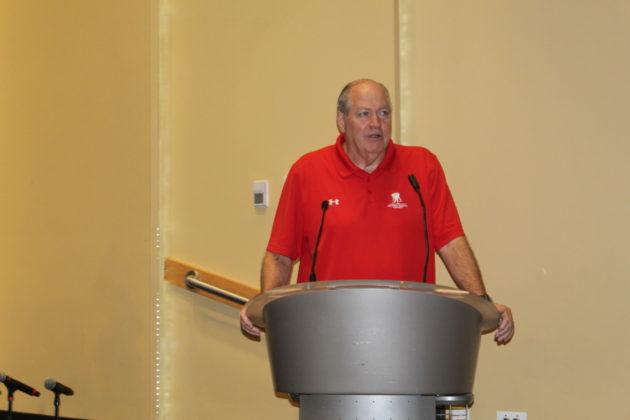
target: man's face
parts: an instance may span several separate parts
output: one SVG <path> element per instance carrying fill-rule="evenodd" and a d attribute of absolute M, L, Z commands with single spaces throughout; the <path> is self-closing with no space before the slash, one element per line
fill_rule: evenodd
<path fill-rule="evenodd" d="M 340 131 L 345 134 L 347 145 L 347 151 L 351 158 L 357 154 L 364 159 L 368 158 L 373 159 L 377 156 L 383 157 L 391 134 L 391 106 L 384 90 L 378 84 L 367 82 L 353 86 L 348 96 L 349 100 L 347 114 L 337 112 L 337 123 Z"/>

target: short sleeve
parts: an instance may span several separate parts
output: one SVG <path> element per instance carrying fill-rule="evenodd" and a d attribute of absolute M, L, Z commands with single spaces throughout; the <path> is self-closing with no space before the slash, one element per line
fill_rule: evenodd
<path fill-rule="evenodd" d="M 288 257 L 292 260 L 297 260 L 300 256 L 300 242 L 303 230 L 303 224 L 301 212 L 299 211 L 303 206 L 302 202 L 299 171 L 295 163 L 291 169 L 284 184 L 276 212 L 270 238 L 267 247 L 268 251 Z"/>

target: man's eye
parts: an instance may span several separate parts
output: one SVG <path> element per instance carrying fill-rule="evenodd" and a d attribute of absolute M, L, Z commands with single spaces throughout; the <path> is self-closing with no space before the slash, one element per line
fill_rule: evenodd
<path fill-rule="evenodd" d="M 358 116 L 363 118 L 368 116 L 370 114 L 366 111 L 363 111 L 358 113 Z"/>
<path fill-rule="evenodd" d="M 382 117 L 388 117 L 390 115 L 389 110 L 381 110 L 380 112 L 379 110 L 379 115 Z"/>

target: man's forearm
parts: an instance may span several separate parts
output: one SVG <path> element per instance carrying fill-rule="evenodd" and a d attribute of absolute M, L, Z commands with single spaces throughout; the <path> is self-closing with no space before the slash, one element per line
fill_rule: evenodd
<path fill-rule="evenodd" d="M 292 267 L 293 263 L 289 257 L 267 251 L 264 256 L 261 271 L 261 291 L 265 291 L 274 288 L 289 284 Z"/>
<path fill-rule="evenodd" d="M 481 295 L 486 293 L 485 287 L 483 282 L 478 264 L 471 248 L 465 236 L 461 236 L 454 239 L 446 245 L 438 250 L 438 252 L 444 263 L 451 277 L 455 283 L 460 289 L 465 290 L 476 295 Z"/>

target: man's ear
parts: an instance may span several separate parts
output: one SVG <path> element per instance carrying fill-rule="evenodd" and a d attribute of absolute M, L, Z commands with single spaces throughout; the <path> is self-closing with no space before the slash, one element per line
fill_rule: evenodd
<path fill-rule="evenodd" d="M 345 122 L 344 118 L 345 116 L 342 112 L 338 111 L 337 110 L 337 115 L 336 120 L 338 131 L 341 133 L 345 133 Z"/>

